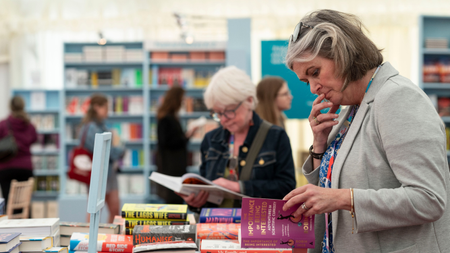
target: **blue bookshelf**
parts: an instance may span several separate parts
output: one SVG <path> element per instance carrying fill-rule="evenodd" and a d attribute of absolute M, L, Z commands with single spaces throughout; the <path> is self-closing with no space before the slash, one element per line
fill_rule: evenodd
<path fill-rule="evenodd" d="M 438 112 L 440 112 L 439 104 L 439 100 L 450 98 L 450 81 L 443 80 L 441 70 L 438 71 L 441 73 L 434 73 L 428 69 L 424 71 L 426 65 L 429 69 L 430 65 L 436 70 L 440 68 L 436 66 L 443 65 L 450 64 L 450 16 L 432 16 L 424 15 L 419 17 L 419 85 L 430 97 Z M 448 41 L 446 47 L 440 48 L 431 48 L 427 47 L 426 39 L 444 39 Z M 450 124 L 450 115 L 439 113 L 442 115 L 442 119 L 448 128 Z M 450 157 L 450 150 L 448 153 L 448 157 Z"/>

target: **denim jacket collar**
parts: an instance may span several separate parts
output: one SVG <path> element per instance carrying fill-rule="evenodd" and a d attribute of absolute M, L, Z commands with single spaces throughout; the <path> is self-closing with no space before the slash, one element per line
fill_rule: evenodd
<path fill-rule="evenodd" d="M 252 143 L 254 138 L 255 137 L 260 125 L 261 125 L 262 120 L 254 111 L 252 112 L 253 116 L 252 117 L 253 125 L 251 126 L 250 127 L 243 145 L 250 147 Z M 212 142 L 221 143 L 222 146 L 227 147 L 228 147 L 228 140 L 230 135 L 229 131 L 223 128 L 223 126 L 218 127 L 220 129 L 214 136 L 213 135 L 211 140 Z"/>

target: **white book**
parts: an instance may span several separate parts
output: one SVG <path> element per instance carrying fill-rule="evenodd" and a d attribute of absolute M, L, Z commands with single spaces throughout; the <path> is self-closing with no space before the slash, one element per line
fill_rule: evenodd
<path fill-rule="evenodd" d="M 0 222 L 0 233 L 11 233 L 18 232 L 22 234 L 22 236 L 46 236 L 53 235 L 59 228 L 59 218 L 43 218 L 41 219 L 12 219 L 4 220 Z"/>
<path fill-rule="evenodd" d="M 49 253 L 68 253 L 68 247 L 54 247 L 44 250 L 44 252 Z"/>
<path fill-rule="evenodd" d="M 169 176 L 158 172 L 153 172 L 149 178 L 153 181 L 172 190 L 183 194 L 190 195 L 191 193 L 198 194 L 202 190 L 210 192 L 207 201 L 219 205 L 222 203 L 223 199 L 241 199 L 246 196 L 242 194 L 234 192 L 230 190 L 220 186 L 201 176 L 197 174 L 193 173 L 187 173 L 180 177 Z M 183 183 L 187 178 L 191 181 L 200 181 L 204 184 L 191 184 Z"/>
<path fill-rule="evenodd" d="M 52 247 L 53 245 L 53 240 L 51 236 L 44 237 L 24 236 L 20 236 L 20 241 L 23 243 L 19 246 L 19 250 L 22 252 L 27 251 L 41 251 Z"/>
<path fill-rule="evenodd" d="M 38 92 L 31 92 L 30 97 L 30 108 L 33 108 L 33 110 L 44 110 L 46 107 L 46 96 L 45 92 L 40 92 L 40 91 Z"/>

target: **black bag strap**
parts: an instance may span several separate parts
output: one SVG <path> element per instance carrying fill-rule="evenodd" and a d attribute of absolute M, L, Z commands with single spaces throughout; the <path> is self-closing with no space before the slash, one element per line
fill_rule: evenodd
<path fill-rule="evenodd" d="M 246 181 L 250 180 L 251 175 L 254 162 L 264 142 L 270 128 L 271 128 L 272 124 L 264 120 L 262 120 L 262 122 L 258 130 L 249 150 L 249 152 L 246 158 L 246 163 L 242 170 L 240 174 L 240 180 L 242 181 Z"/>

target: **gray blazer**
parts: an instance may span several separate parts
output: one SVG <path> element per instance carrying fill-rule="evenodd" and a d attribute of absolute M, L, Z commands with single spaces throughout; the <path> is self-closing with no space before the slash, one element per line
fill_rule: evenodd
<path fill-rule="evenodd" d="M 352 218 L 347 210 L 339 210 L 332 213 L 334 241 L 336 252 L 393 252 L 398 253 L 433 252 L 450 252 L 450 212 L 448 204 L 450 195 L 449 180 L 449 170 L 447 159 L 445 126 L 426 94 L 409 80 L 401 76 L 387 61 L 379 71 L 363 100 L 337 156 L 332 174 L 332 188 L 354 188 L 355 220 L 355 234 L 352 234 Z M 324 215 L 316 215 L 316 248 L 308 252 L 321 252 L 321 244 L 325 228 Z M 319 185 L 319 169 L 312 169 L 311 156 L 303 166 L 303 173 L 311 184 Z M 328 145 L 334 139 L 338 130 L 350 111 L 348 107 L 340 112 L 338 125 L 333 128 L 328 139 Z"/>

